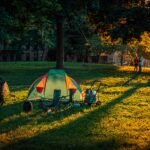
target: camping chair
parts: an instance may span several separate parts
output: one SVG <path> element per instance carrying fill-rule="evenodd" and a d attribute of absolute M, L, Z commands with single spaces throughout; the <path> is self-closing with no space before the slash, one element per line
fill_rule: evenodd
<path fill-rule="evenodd" d="M 54 96 L 52 105 L 49 107 L 55 107 L 57 109 L 58 107 L 59 110 L 63 110 L 70 107 L 74 99 L 73 97 L 76 91 L 76 89 L 69 89 L 69 94 L 65 96 L 61 96 L 61 90 L 54 90 Z"/>
<path fill-rule="evenodd" d="M 71 107 L 72 105 L 73 100 L 73 96 L 76 90 L 74 89 L 69 89 L 69 95 L 63 96 L 61 96 L 61 90 L 54 90 L 54 95 L 53 102 L 50 106 L 51 111 L 62 111 L 67 109 Z"/>
<path fill-rule="evenodd" d="M 61 90 L 59 89 L 55 89 L 53 94 L 53 98 L 50 100 L 46 99 L 42 99 L 38 102 L 41 102 L 39 103 L 39 107 L 43 109 L 44 111 L 48 111 L 49 108 L 54 108 L 59 102 L 61 94 Z M 47 106 L 47 102 L 50 102 L 49 106 L 48 104 Z"/>
<path fill-rule="evenodd" d="M 69 95 L 60 97 L 60 102 L 64 105 L 70 105 L 74 100 L 74 95 L 76 91 L 76 89 L 71 89 L 73 88 L 69 89 Z M 68 97 L 69 97 L 69 98 L 68 99 Z"/>
<path fill-rule="evenodd" d="M 102 82 L 98 80 L 94 80 L 92 84 L 90 89 L 86 89 L 85 93 L 85 97 L 84 102 L 88 104 L 89 105 L 94 104 L 99 105 L 102 103 L 99 101 L 99 97 L 98 93 L 100 88 L 101 83 Z M 97 89 L 93 88 L 96 83 L 98 83 Z"/>
<path fill-rule="evenodd" d="M 76 89 L 69 89 L 69 102 L 72 102 L 73 101 L 73 97 L 76 91 Z"/>
<path fill-rule="evenodd" d="M 61 94 L 61 90 L 59 89 L 55 89 L 54 91 L 52 105 L 51 103 L 50 107 L 54 107 L 59 103 Z"/>
<path fill-rule="evenodd" d="M 57 93 L 56 96 L 53 101 L 55 101 L 53 103 L 57 105 L 59 103 L 64 104 L 62 105 L 66 105 L 72 102 L 73 102 L 74 98 L 73 97 L 76 91 L 76 89 L 69 89 L 69 94 L 65 96 L 59 96 L 59 100 L 57 97 Z M 58 95 L 59 95 L 59 94 L 58 93 Z"/>
<path fill-rule="evenodd" d="M 91 103 L 91 89 L 86 89 L 85 93 L 85 97 L 84 102 L 87 103 Z"/>
<path fill-rule="evenodd" d="M 57 105 L 60 99 L 61 94 L 61 90 L 59 90 L 55 89 L 54 92 L 53 101 L 53 105 Z"/>
<path fill-rule="evenodd" d="M 42 99 L 39 101 L 40 103 L 39 102 L 40 106 L 39 104 L 40 108 L 41 108 L 46 112 L 50 111 L 51 112 L 57 108 L 55 108 L 59 103 L 61 94 L 61 90 L 59 89 L 54 89 L 53 96 L 54 97 L 50 100 L 49 98 L 49 100 L 47 99 L 43 100 L 45 99 Z M 47 105 L 47 102 L 49 102 L 51 103 Z"/>

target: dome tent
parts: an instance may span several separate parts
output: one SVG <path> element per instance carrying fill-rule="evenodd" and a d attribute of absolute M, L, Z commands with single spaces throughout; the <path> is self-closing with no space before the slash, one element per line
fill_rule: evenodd
<path fill-rule="evenodd" d="M 34 81 L 30 88 L 28 95 L 27 100 L 41 100 L 39 99 L 48 100 L 53 100 L 55 92 L 54 94 L 54 92 L 59 90 L 60 92 L 60 97 L 65 96 L 69 96 L 70 89 L 74 91 L 74 96 L 73 96 L 75 100 L 81 100 L 81 89 L 80 87 L 75 80 L 68 76 L 63 70 L 52 69 L 47 72 L 49 73 L 47 73 L 41 77 L 40 77 Z M 68 99 L 70 98 L 68 97 L 67 97 Z"/>

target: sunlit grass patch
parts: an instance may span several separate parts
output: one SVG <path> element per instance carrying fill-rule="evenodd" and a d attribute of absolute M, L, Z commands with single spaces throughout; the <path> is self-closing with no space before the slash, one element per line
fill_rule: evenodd
<path fill-rule="evenodd" d="M 120 66 L 122 67 L 118 67 L 119 71 L 125 72 L 129 72 L 133 73 L 134 71 L 134 66 Z M 150 73 L 150 68 L 144 67 L 142 67 L 142 72 L 145 73 Z"/>
<path fill-rule="evenodd" d="M 123 85 L 127 80 L 128 82 L 128 80 L 130 76 L 128 78 L 128 75 L 124 76 L 126 77 L 121 77 L 115 76 L 117 77 L 112 77 L 102 78 L 102 82 L 107 85 L 114 86 L 119 86 Z"/>
<path fill-rule="evenodd" d="M 5 102 L 7 102 L 3 105 L 7 105 L 15 102 L 16 100 L 18 102 L 26 99 L 28 91 L 27 89 L 25 90 L 20 89 L 20 90 L 13 92 L 10 93 L 10 96 L 9 94 L 6 98 L 5 96 Z"/>

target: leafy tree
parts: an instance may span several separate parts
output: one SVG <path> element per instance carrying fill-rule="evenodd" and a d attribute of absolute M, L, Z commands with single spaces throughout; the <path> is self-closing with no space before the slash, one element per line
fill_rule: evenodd
<path fill-rule="evenodd" d="M 146 59 L 150 59 L 150 32 L 145 32 L 141 35 L 141 39 L 140 44 L 143 48 L 142 53 L 143 57 L 148 58 Z"/>
<path fill-rule="evenodd" d="M 31 36 L 29 39 L 33 38 L 37 39 L 37 37 L 35 38 L 35 37 L 38 32 L 40 42 L 41 40 L 43 47 L 42 45 L 43 50 L 44 48 L 54 44 L 54 40 L 51 40 L 54 35 L 54 19 L 55 19 L 54 15 L 58 8 L 59 7 L 56 0 L 50 0 L 52 1 L 46 0 L 42 1 L 38 0 L 31 1 L 27 0 L 21 0 L 23 1 L 15 0 L 2 0 L 1 3 L 0 11 L 2 12 L 0 16 L 0 23 L 1 29 L 0 36 L 2 37 L 2 41 L 3 40 L 7 39 L 4 37 L 11 37 L 11 41 L 20 41 L 16 43 L 20 43 L 20 44 L 29 40 L 22 41 L 23 38 L 24 40 L 26 36 L 27 38 Z M 33 40 L 32 43 L 36 42 L 36 40 Z M 28 43 L 24 43 L 25 45 Z"/>
<path fill-rule="evenodd" d="M 133 39 L 137 39 L 140 43 L 141 39 L 141 35 L 145 32 L 149 33 L 150 31 L 150 13 L 149 8 L 146 7 L 145 4 L 144 0 L 130 1 L 132 0 L 124 1 L 113 0 L 107 1 L 101 0 L 101 6 L 98 13 L 93 13 L 89 14 L 89 19 L 91 23 L 95 26 L 95 31 L 98 33 L 102 40 L 104 40 L 113 44 L 116 41 L 121 40 L 123 45 L 127 45 L 129 41 Z M 143 48 L 143 50 L 143 55 L 145 52 Z"/>

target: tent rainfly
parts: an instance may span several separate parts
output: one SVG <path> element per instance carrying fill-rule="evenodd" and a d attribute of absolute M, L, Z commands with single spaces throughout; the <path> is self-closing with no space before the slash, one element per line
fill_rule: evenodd
<path fill-rule="evenodd" d="M 27 100 L 38 100 L 43 99 L 48 100 L 52 100 L 54 96 L 54 91 L 60 91 L 60 96 L 69 96 L 70 89 L 74 91 L 74 99 L 77 100 L 77 101 L 82 99 L 81 94 L 81 89 L 80 87 L 75 80 L 68 76 L 63 70 L 51 69 L 44 75 L 36 79 L 31 86 L 28 95 Z"/>

